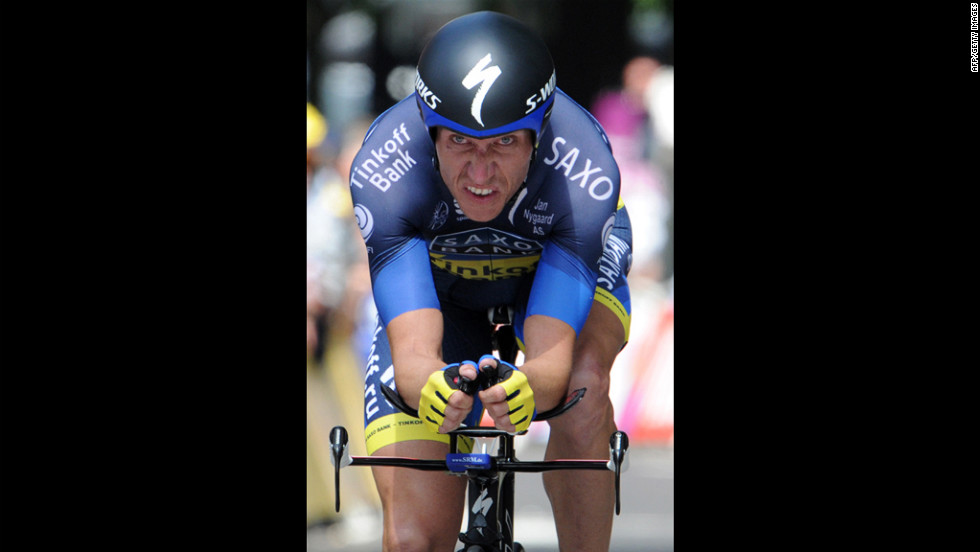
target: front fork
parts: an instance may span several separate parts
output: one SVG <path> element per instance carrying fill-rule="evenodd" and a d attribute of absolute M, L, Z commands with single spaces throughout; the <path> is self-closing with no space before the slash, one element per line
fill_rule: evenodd
<path fill-rule="evenodd" d="M 463 551 L 514 552 L 514 533 L 513 520 L 515 485 L 515 472 L 503 472 L 475 471 L 469 475 L 467 495 L 467 531 L 459 533 L 459 540 L 464 544 Z M 513 437 L 509 435 L 501 437 L 498 458 L 514 461 Z M 496 520 L 496 527 L 490 527 L 487 520 Z"/>
<path fill-rule="evenodd" d="M 462 551 L 481 550 L 489 552 L 512 552 L 514 548 L 513 510 L 514 506 L 514 473 L 508 472 L 501 475 L 502 479 L 494 476 L 479 476 L 470 478 L 467 495 L 467 531 L 459 533 L 459 539 L 464 545 Z M 496 527 L 490 527 L 487 520 L 496 520 Z"/>

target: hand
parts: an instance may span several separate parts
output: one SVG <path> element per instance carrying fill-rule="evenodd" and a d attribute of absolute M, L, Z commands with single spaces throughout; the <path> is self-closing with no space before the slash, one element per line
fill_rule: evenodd
<path fill-rule="evenodd" d="M 511 364 L 496 358 L 491 355 L 484 355 L 479 362 L 481 371 L 495 368 L 497 372 L 497 383 L 485 390 L 480 392 L 479 396 L 486 410 L 493 420 L 496 427 L 509 433 L 517 433 L 527 430 L 536 413 L 533 391 L 530 387 L 526 376 Z"/>
<path fill-rule="evenodd" d="M 473 408 L 474 400 L 472 396 L 460 391 L 460 385 L 468 380 L 475 380 L 477 375 L 475 364 L 471 361 L 465 361 L 461 364 L 457 363 L 451 364 L 431 374 L 422 389 L 419 404 L 418 416 L 425 426 L 438 433 L 446 433 L 455 429 L 460 425 Z"/>

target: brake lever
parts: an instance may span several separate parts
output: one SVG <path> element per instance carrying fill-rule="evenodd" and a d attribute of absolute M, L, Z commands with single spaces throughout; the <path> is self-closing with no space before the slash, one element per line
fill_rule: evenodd
<path fill-rule="evenodd" d="M 352 460 L 349 452 L 347 431 L 344 427 L 336 426 L 330 431 L 330 437 L 331 461 L 334 467 L 335 491 L 335 508 L 338 513 L 340 510 L 340 477 L 339 472 L 341 468 L 351 464 Z"/>
<path fill-rule="evenodd" d="M 620 514 L 621 507 L 620 500 L 620 487 L 621 473 L 625 472 L 628 468 L 628 454 L 629 442 L 627 434 L 622 431 L 615 431 L 610 438 L 610 460 L 607 465 L 615 474 L 615 488 L 616 500 L 615 511 L 616 515 Z"/>

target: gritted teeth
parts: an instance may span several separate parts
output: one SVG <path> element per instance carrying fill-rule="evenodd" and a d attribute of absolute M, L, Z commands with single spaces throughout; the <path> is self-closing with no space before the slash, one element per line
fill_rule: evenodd
<path fill-rule="evenodd" d="M 491 194 L 494 191 L 490 189 L 484 189 L 472 187 L 467 187 L 466 189 L 475 195 L 484 196 Z"/>

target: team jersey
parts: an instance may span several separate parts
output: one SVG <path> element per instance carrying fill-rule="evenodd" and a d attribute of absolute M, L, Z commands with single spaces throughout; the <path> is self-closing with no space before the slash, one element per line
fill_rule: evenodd
<path fill-rule="evenodd" d="M 524 184 L 496 219 L 486 222 L 471 221 L 460 210 L 435 167 L 435 147 L 421 119 L 414 95 L 407 97 L 382 114 L 373 122 L 351 167 L 350 186 L 355 216 L 367 249 L 375 302 L 383 326 L 402 313 L 422 308 L 440 308 L 440 300 L 451 300 L 458 306 L 477 310 L 514 303 L 526 292 L 523 316 L 541 314 L 562 320 L 579 332 L 600 290 L 612 290 L 614 281 L 625 277 L 616 246 L 603 248 L 612 231 L 619 202 L 620 175 L 602 127 L 588 112 L 558 88 L 549 125 L 541 137 Z"/>

